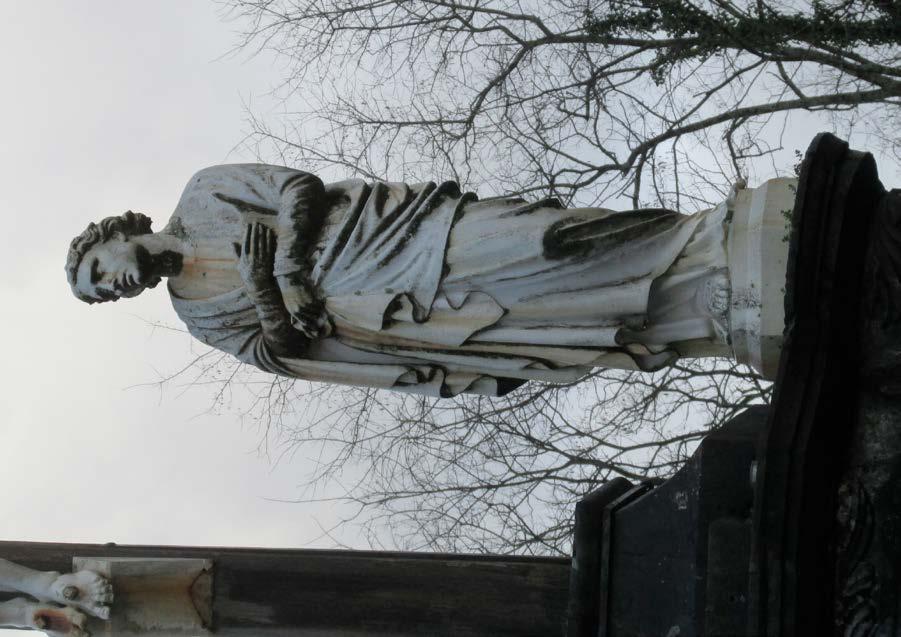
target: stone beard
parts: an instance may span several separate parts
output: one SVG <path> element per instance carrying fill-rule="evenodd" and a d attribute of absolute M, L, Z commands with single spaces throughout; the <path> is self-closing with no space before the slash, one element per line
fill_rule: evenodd
<path fill-rule="evenodd" d="M 598 208 L 564 209 L 553 199 L 530 203 L 510 197 L 480 201 L 451 182 L 416 184 L 346 181 L 326 185 L 313 175 L 284 167 L 249 164 L 210 167 L 192 177 L 166 227 L 157 234 L 144 233 L 116 238 L 147 250 L 155 266 L 136 280 L 124 264 L 137 247 L 127 248 L 105 239 L 86 250 L 73 244 L 67 269 L 74 292 L 84 300 L 108 300 L 104 296 L 133 296 L 155 277 L 166 276 L 174 308 L 194 337 L 265 371 L 307 380 L 368 386 L 436 396 L 451 396 L 463 392 L 500 396 L 529 380 L 570 383 L 597 366 L 654 371 L 683 356 L 729 356 L 725 324 L 728 295 L 724 252 L 727 204 L 691 216 L 658 209 L 619 212 Z M 119 262 L 105 254 L 118 249 Z"/>

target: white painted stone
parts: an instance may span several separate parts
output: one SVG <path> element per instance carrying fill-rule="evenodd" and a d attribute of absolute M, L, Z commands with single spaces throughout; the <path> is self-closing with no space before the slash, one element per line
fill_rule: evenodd
<path fill-rule="evenodd" d="M 102 620 L 108 619 L 113 598 L 113 590 L 109 581 L 95 571 L 77 567 L 73 573 L 66 574 L 50 571 L 38 571 L 0 558 L 0 590 L 26 594 L 30 598 L 17 598 L 0 603 L 0 625 L 26 629 L 44 630 L 51 634 L 63 634 L 78 637 L 88 634 L 85 630 L 89 614 Z"/>
<path fill-rule="evenodd" d="M 784 304 L 791 212 L 794 206 L 797 180 L 792 178 L 771 179 L 757 188 L 739 190 L 736 195 L 727 244 L 729 274 L 731 282 L 730 335 L 734 357 L 740 362 L 748 364 L 768 379 L 774 379 L 778 370 L 784 326 Z"/>
<path fill-rule="evenodd" d="M 165 278 L 174 308 L 195 338 L 262 370 L 299 379 L 368 386 L 445 397 L 465 392 L 498 396 L 527 381 L 573 382 L 597 366 L 653 371 L 684 357 L 729 356 L 731 333 L 737 357 L 768 375 L 777 352 L 782 319 L 771 305 L 780 305 L 784 263 L 771 255 L 783 245 L 782 208 L 790 208 L 791 191 L 780 180 L 737 196 L 731 262 L 726 255 L 728 220 L 734 199 L 692 216 L 655 208 L 620 212 L 602 208 L 563 209 L 554 199 L 530 203 L 509 197 L 480 201 L 451 182 L 412 184 L 351 180 L 324 185 L 315 175 L 289 168 L 256 164 L 213 166 L 192 176 L 167 226 L 153 234 L 148 217 L 131 213 L 93 225 L 72 242 L 66 267 L 73 293 L 87 303 L 133 297 Z M 730 304 L 730 269 L 735 290 Z"/>

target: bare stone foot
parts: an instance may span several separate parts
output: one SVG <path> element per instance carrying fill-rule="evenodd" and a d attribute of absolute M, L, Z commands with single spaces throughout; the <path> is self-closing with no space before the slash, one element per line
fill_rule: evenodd
<path fill-rule="evenodd" d="M 28 615 L 29 627 L 44 631 L 52 637 L 62 636 L 75 637 L 89 637 L 90 633 L 85 627 L 87 619 L 85 615 L 70 607 L 60 607 L 38 604 L 30 606 Z"/>
<path fill-rule="evenodd" d="M 113 591 L 111 583 L 103 577 L 91 571 L 79 571 L 79 572 L 61 575 L 51 584 L 48 599 L 62 604 L 76 607 L 92 615 L 105 620 L 109 619 L 110 609 L 109 605 L 113 602 Z"/>

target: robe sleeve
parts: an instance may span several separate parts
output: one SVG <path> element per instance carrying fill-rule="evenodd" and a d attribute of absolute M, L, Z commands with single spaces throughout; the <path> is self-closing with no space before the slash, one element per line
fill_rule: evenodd
<path fill-rule="evenodd" d="M 247 291 L 248 296 L 253 304 L 260 324 L 261 331 L 260 338 L 265 346 L 274 354 L 283 357 L 297 356 L 302 355 L 308 340 L 298 331 L 292 327 L 289 315 L 284 306 L 279 291 L 274 286 L 254 291 Z"/>
<path fill-rule="evenodd" d="M 309 273 L 312 267 L 310 253 L 320 233 L 325 213 L 325 190 L 323 182 L 317 176 L 304 172 L 298 171 L 283 181 L 279 189 L 280 193 L 277 221 L 278 246 L 276 250 L 274 266 L 274 276 L 281 276 L 293 274 L 298 272 Z"/>

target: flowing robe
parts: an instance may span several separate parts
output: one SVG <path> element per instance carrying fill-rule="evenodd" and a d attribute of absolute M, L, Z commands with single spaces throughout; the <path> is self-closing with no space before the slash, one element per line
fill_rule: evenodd
<path fill-rule="evenodd" d="M 313 340 L 301 358 L 276 356 L 266 344 L 253 303 L 234 273 L 237 261 L 231 244 L 240 241 L 246 224 L 257 220 L 277 229 L 280 186 L 298 171 L 280 167 L 252 164 L 215 166 L 192 177 L 167 228 L 197 246 L 200 258 L 223 266 L 217 292 L 203 295 L 203 282 L 193 281 L 195 293 L 186 298 L 169 285 L 175 310 L 196 338 L 263 370 L 301 379 L 385 388 L 436 396 L 450 396 L 461 392 L 500 395 L 529 380 L 572 382 L 595 366 L 654 370 L 678 357 L 676 344 L 647 340 L 650 289 L 678 261 L 692 263 L 685 251 L 702 222 L 721 227 L 721 219 L 656 210 L 621 213 L 597 208 L 563 210 L 554 200 L 530 203 L 508 198 L 479 201 L 473 194 L 462 194 L 453 182 L 410 185 L 352 180 L 325 185 L 328 205 L 325 224 L 314 246 L 312 277 L 335 328 L 331 337 Z M 680 331 L 689 340 L 703 340 L 715 334 L 708 322 L 694 318 L 692 329 Z"/>

